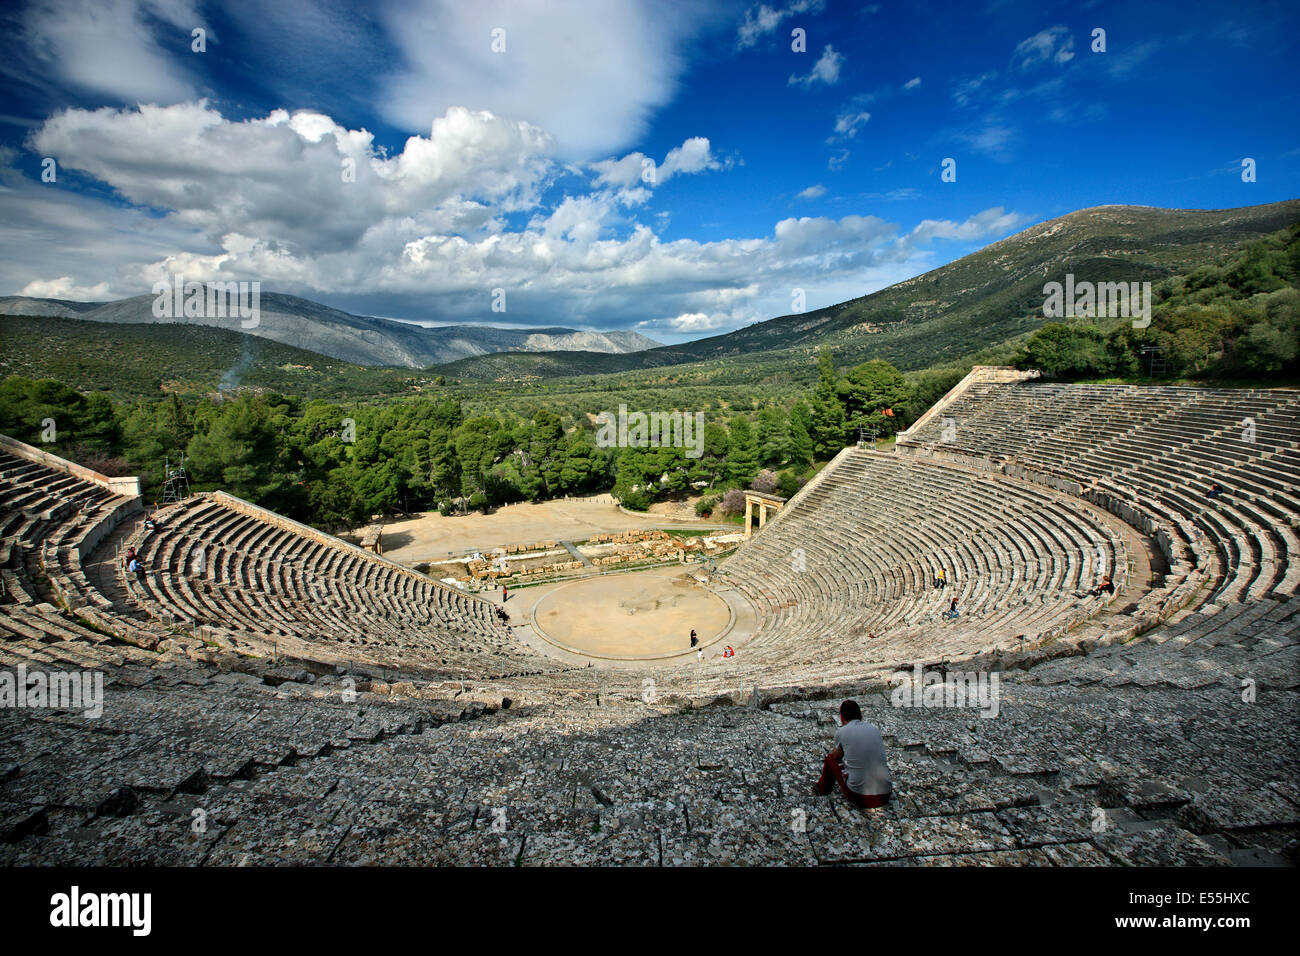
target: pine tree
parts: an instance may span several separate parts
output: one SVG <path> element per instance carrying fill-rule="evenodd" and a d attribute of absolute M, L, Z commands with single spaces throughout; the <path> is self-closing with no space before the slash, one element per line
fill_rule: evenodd
<path fill-rule="evenodd" d="M 846 418 L 851 437 L 856 438 L 859 428 L 868 433 L 873 427 L 881 434 L 887 435 L 896 432 L 900 420 L 898 415 L 884 416 L 884 409 L 902 409 L 910 397 L 911 390 L 902 374 L 890 363 L 877 359 L 857 366 L 849 372 L 843 383 L 841 393 L 844 397 Z"/>
<path fill-rule="evenodd" d="M 790 464 L 792 468 L 801 470 L 807 468 L 812 462 L 814 451 L 813 441 L 810 434 L 811 412 L 806 403 L 799 401 L 792 407 L 789 420 Z"/>
<path fill-rule="evenodd" d="M 764 467 L 778 467 L 786 461 L 790 454 L 791 439 L 789 418 L 780 410 L 773 407 L 766 407 L 760 413 L 758 419 L 758 440 L 760 451 L 760 461 Z"/>
<path fill-rule="evenodd" d="M 814 390 L 811 403 L 811 435 L 814 453 L 818 459 L 828 460 L 840 451 L 845 443 L 845 412 L 831 354 L 828 349 L 820 349 L 817 360 L 819 375 L 818 383 Z"/>
<path fill-rule="evenodd" d="M 748 486 L 759 470 L 759 449 L 757 436 L 747 418 L 738 414 L 731 422 L 726 468 L 726 475 L 728 480 L 740 486 Z"/>

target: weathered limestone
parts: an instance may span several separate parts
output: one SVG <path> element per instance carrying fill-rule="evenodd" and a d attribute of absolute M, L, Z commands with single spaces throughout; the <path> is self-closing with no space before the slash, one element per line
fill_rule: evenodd
<path fill-rule="evenodd" d="M 526 655 L 464 596 L 278 516 L 204 495 L 165 516 L 163 534 L 139 537 L 148 572 L 126 592 L 102 585 L 99 557 L 137 520 L 127 500 L 98 483 L 0 449 L 0 671 L 90 669 L 104 674 L 103 716 L 53 708 L 0 708 L 0 865 L 483 864 L 769 865 L 1294 865 L 1300 861 L 1300 575 L 1292 559 L 1300 549 L 1300 398 L 1294 393 L 975 381 L 886 455 L 848 448 L 725 564 L 713 583 L 747 592 L 761 614 L 735 657 L 688 668 L 570 669 Z M 896 791 L 887 807 L 866 813 L 810 792 L 843 696 L 854 696 L 884 734 Z M 964 706 L 897 706 L 895 672 L 920 662 L 938 679 L 955 670 L 1000 676 L 996 718 Z M 1152 580 L 1126 580 L 1133 533 L 1153 541 Z M 1101 571 L 1114 574 L 1116 598 L 1089 594 Z M 963 613 L 954 621 L 939 615 L 954 594 Z M 1208 497 L 1207 478 L 1223 482 L 1227 494 Z"/>

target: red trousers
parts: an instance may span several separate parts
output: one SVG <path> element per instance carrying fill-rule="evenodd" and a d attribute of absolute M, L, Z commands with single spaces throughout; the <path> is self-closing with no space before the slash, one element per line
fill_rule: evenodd
<path fill-rule="evenodd" d="M 857 806 L 864 808 L 876 808 L 885 805 L 890 798 L 890 794 L 859 794 L 849 788 L 846 776 L 842 765 L 831 752 L 825 759 L 821 776 L 816 786 L 818 791 L 823 794 L 828 794 L 833 783 L 837 783 L 846 797 Z"/>

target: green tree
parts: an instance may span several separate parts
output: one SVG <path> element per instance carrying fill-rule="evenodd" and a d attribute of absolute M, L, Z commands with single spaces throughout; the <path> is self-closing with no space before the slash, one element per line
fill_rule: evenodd
<path fill-rule="evenodd" d="M 537 411 L 533 417 L 533 428 L 527 448 L 529 461 L 537 470 L 540 480 L 542 497 L 550 498 L 559 492 L 556 487 L 560 484 L 566 450 L 564 426 L 561 418 L 553 412 L 542 409 Z"/>
<path fill-rule="evenodd" d="M 289 488 L 298 479 L 281 438 L 281 423 L 276 420 L 282 413 L 274 406 L 274 397 L 242 395 L 236 399 L 215 408 L 205 429 L 197 430 L 188 446 L 190 474 L 204 488 L 219 488 L 237 496 L 282 511 L 300 512 L 289 495 Z"/>
<path fill-rule="evenodd" d="M 813 460 L 814 448 L 811 433 L 811 410 L 805 401 L 799 400 L 792 406 L 789 417 L 790 452 L 789 461 L 792 468 L 801 471 L 809 467 Z"/>
<path fill-rule="evenodd" d="M 873 428 L 883 435 L 893 434 L 897 429 L 911 390 L 902 374 L 888 362 L 877 359 L 858 365 L 849 372 L 842 383 L 841 390 L 850 438 L 856 440 L 860 430 L 866 434 Z M 885 415 L 886 409 L 894 414 Z"/>
<path fill-rule="evenodd" d="M 646 490 L 649 482 L 640 448 L 625 447 L 620 450 L 617 457 L 615 479 L 613 491 L 614 497 L 626 506 L 639 510 L 646 510 L 652 497 Z"/>
<path fill-rule="evenodd" d="M 777 467 L 785 463 L 790 457 L 792 444 L 789 415 L 780 409 L 769 406 L 760 411 L 757 421 L 757 433 L 760 462 L 763 466 Z"/>
<path fill-rule="evenodd" d="M 822 348 L 817 354 L 818 381 L 811 398 L 811 426 L 810 431 L 815 457 L 824 460 L 830 459 L 845 446 L 845 410 L 840 394 L 832 357 L 828 349 Z"/>
<path fill-rule="evenodd" d="M 456 430 L 455 445 L 456 453 L 462 467 L 462 494 L 467 495 L 485 491 L 487 476 L 492 465 L 503 451 L 503 439 L 509 440 L 498 419 L 491 416 L 479 416 L 468 420 Z"/>
<path fill-rule="evenodd" d="M 726 476 L 729 481 L 739 486 L 747 487 L 759 470 L 759 447 L 756 433 L 745 415 L 736 415 L 731 422 L 726 467 Z"/>
<path fill-rule="evenodd" d="M 578 429 L 568 438 L 559 475 L 559 494 L 581 494 L 596 489 L 608 476 L 607 461 L 595 446 L 589 432 Z"/>
<path fill-rule="evenodd" d="M 1049 322 L 1032 334 L 1013 363 L 1019 368 L 1038 368 L 1047 376 L 1066 380 L 1105 376 L 1114 367 L 1103 331 L 1094 325 L 1069 325 L 1058 322 Z"/>
<path fill-rule="evenodd" d="M 0 431 L 29 444 L 53 449 L 55 453 L 74 448 L 105 454 L 115 451 L 120 437 L 120 423 L 111 399 L 103 393 L 84 395 L 53 379 L 32 380 L 13 375 L 0 384 Z"/>

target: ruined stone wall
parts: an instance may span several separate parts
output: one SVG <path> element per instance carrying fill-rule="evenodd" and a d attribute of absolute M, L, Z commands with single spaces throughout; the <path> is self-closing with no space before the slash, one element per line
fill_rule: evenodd
<path fill-rule="evenodd" d="M 128 497 L 141 495 L 140 477 L 110 477 L 49 453 L 8 436 L 0 435 L 0 448 L 10 453 L 49 468 L 72 475 L 105 488 L 115 494 Z"/>

